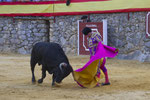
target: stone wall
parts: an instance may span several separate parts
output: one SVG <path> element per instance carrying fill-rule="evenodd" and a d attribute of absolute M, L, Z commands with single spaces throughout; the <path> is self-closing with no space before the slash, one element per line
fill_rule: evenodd
<path fill-rule="evenodd" d="M 0 17 L 0 51 L 3 52 L 12 52 L 24 54 L 30 54 L 32 47 L 36 42 L 43 41 L 50 41 L 59 43 L 63 48 L 66 53 L 69 54 L 77 55 L 77 41 L 78 37 L 77 28 L 77 21 L 83 16 L 80 15 L 76 16 L 61 16 L 55 17 L 55 20 L 50 20 L 50 25 L 46 24 L 48 22 L 44 20 L 26 20 L 20 19 L 22 20 L 16 19 L 14 20 L 10 17 Z M 111 46 L 115 47 L 119 49 L 119 55 L 116 57 L 119 59 L 130 59 L 142 61 L 150 61 L 150 38 L 146 38 L 145 21 L 147 12 L 135 12 L 133 13 L 129 13 L 129 17 L 128 18 L 128 13 L 122 13 L 100 14 L 92 14 L 91 13 L 90 18 L 92 22 L 99 22 L 103 20 L 103 19 L 107 19 L 108 27 L 108 45 Z"/>
<path fill-rule="evenodd" d="M 103 19 L 107 19 L 108 27 L 108 45 L 111 46 L 115 47 L 119 49 L 119 55 L 116 57 L 119 59 L 130 59 L 142 61 L 150 61 L 150 38 L 146 38 L 145 19 L 147 12 L 136 12 L 132 13 L 124 13 L 104 14 L 94 14 L 90 15 L 90 18 L 92 22 L 99 22 L 103 20 Z M 83 16 L 59 16 L 61 17 L 56 17 L 56 19 L 55 23 L 51 24 L 51 36 L 50 34 L 51 41 L 54 41 L 60 43 L 64 48 L 67 53 L 77 54 L 77 36 L 78 38 L 77 31 L 77 20 L 78 20 Z"/>
<path fill-rule="evenodd" d="M 49 38 L 47 32 L 48 31 L 46 27 L 47 27 L 44 20 L 24 20 L 14 19 L 10 17 L 0 17 L 0 52 L 18 53 L 23 54 L 30 54 L 32 47 L 36 42 L 43 41 L 47 41 Z"/>
<path fill-rule="evenodd" d="M 51 21 L 50 28 L 50 41 L 55 42 L 61 44 L 61 45 L 66 53 L 69 54 L 67 53 L 72 54 L 76 54 L 77 56 L 77 47 L 78 49 L 77 45 L 78 37 L 77 20 L 79 20 L 81 16 L 60 16 L 55 18 L 55 22 Z"/>

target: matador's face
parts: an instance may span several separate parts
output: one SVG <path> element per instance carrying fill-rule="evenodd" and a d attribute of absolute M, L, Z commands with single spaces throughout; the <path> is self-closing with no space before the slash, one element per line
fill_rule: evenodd
<path fill-rule="evenodd" d="M 89 32 L 87 36 L 90 38 L 92 34 L 90 31 L 90 34 Z"/>

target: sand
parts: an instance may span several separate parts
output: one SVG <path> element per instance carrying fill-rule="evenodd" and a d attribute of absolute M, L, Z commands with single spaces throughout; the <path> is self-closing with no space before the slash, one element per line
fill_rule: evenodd
<path fill-rule="evenodd" d="M 30 55 L 7 54 L 6 54 L 0 54 L 0 100 L 150 100 L 150 62 L 146 62 L 142 63 L 138 61 L 128 60 L 108 59 L 107 58 L 106 67 L 107 67 L 110 80 L 111 84 L 110 86 L 102 86 L 91 88 L 82 88 L 77 85 L 73 78 L 71 73 L 67 78 L 66 77 L 60 85 L 56 87 L 52 87 L 51 85 L 52 81 L 52 75 L 51 75 L 47 73 L 47 77 L 45 79 L 42 84 L 32 84 L 31 80 L 30 59 Z M 74 70 L 81 67 L 89 60 L 89 56 L 70 56 L 68 55 L 69 60 Z M 38 80 L 41 76 L 41 66 L 36 65 L 35 72 L 36 80 Z M 100 82 L 104 82 L 104 78 Z"/>

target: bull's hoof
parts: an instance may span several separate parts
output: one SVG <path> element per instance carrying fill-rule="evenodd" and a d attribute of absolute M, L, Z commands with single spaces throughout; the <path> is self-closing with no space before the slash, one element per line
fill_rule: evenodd
<path fill-rule="evenodd" d="M 61 85 L 60 83 L 55 82 L 55 86 L 58 87 L 62 86 Z"/>
<path fill-rule="evenodd" d="M 62 84 L 56 82 L 52 84 L 52 87 L 60 87 L 61 85 Z"/>
<path fill-rule="evenodd" d="M 52 86 L 55 86 L 55 83 L 53 81 Z"/>
<path fill-rule="evenodd" d="M 36 80 L 34 79 L 32 79 L 32 84 L 35 84 L 36 82 Z"/>
<path fill-rule="evenodd" d="M 39 79 L 38 82 L 40 84 L 44 81 L 41 79 Z"/>

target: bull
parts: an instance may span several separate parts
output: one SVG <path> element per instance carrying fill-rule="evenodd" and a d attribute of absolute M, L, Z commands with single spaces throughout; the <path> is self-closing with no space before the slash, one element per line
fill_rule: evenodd
<path fill-rule="evenodd" d="M 56 83 L 61 83 L 62 80 L 66 77 L 72 72 L 73 72 L 72 66 L 70 64 L 68 59 L 60 45 L 56 43 L 50 42 L 38 42 L 40 43 L 36 43 L 33 47 L 32 51 L 31 52 L 31 56 L 30 63 L 32 75 L 32 83 L 35 83 L 36 81 L 34 73 L 35 66 L 38 62 L 38 65 L 42 65 L 42 76 L 38 81 L 38 83 L 42 83 L 44 78 L 46 77 L 46 72 L 47 70 L 49 74 L 52 74 L 52 86 L 54 86 L 56 81 Z"/>

